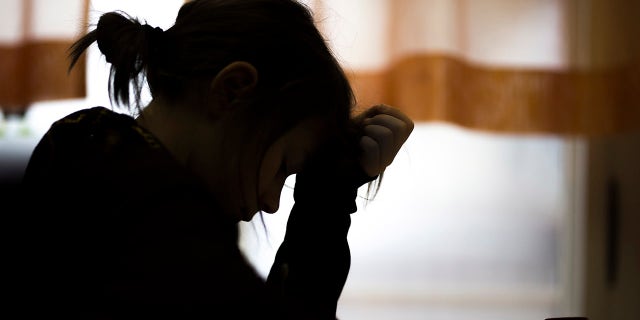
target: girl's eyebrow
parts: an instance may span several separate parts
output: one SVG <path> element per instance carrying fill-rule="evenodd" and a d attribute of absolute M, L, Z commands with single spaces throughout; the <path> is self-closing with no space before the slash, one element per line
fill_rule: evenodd
<path fill-rule="evenodd" d="M 287 164 L 291 172 L 295 172 L 296 173 L 301 171 L 315 152 L 318 144 L 317 141 L 306 140 L 302 143 L 298 144 L 298 146 L 292 150 L 290 155 L 287 158 L 290 162 Z"/>
<path fill-rule="evenodd" d="M 301 149 L 298 151 L 294 151 L 293 154 L 288 157 L 287 158 L 288 161 L 287 166 L 290 172 L 290 174 L 297 173 L 301 171 L 307 161 L 308 157 L 307 154 L 306 149 Z"/>

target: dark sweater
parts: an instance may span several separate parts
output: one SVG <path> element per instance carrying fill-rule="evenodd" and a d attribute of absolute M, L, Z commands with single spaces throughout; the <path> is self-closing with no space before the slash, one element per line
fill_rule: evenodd
<path fill-rule="evenodd" d="M 357 187 L 368 180 L 358 173 L 340 174 L 335 168 L 298 174 L 294 195 L 295 203 L 290 216 L 284 241 L 279 250 L 267 281 L 258 276 L 239 250 L 237 224 L 226 217 L 214 199 L 194 176 L 179 164 L 159 141 L 132 118 L 101 107 L 76 112 L 54 123 L 34 150 L 24 176 L 23 183 L 28 209 L 24 211 L 17 225 L 20 229 L 17 281 L 20 289 L 18 296 L 27 314 L 61 315 L 65 318 L 106 319 L 142 318 L 301 319 L 335 319 L 337 302 L 349 272 L 350 258 L 347 237 L 351 213 L 356 212 L 355 199 Z"/>

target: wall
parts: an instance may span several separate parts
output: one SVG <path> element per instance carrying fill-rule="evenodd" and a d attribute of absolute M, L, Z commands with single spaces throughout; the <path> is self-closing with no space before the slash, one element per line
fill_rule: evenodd
<path fill-rule="evenodd" d="M 640 134 L 628 134 L 592 139 L 589 144 L 588 206 L 586 225 L 586 266 L 585 297 L 586 313 L 590 319 L 623 320 L 633 320 L 640 319 L 640 168 Z"/>

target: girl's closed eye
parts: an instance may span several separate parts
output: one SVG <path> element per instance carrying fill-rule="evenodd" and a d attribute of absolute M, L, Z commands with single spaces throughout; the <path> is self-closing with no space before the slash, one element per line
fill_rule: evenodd
<path fill-rule="evenodd" d="M 288 168 L 287 161 L 285 160 L 283 160 L 280 167 L 279 172 L 285 176 L 286 178 L 290 173 L 288 172 Z"/>

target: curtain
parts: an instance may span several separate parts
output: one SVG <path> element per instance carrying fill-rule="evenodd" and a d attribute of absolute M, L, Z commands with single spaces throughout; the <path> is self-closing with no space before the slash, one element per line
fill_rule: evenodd
<path fill-rule="evenodd" d="M 475 129 L 503 132 L 597 135 L 640 130 L 640 58 L 636 36 L 640 28 L 640 4 L 636 1 L 614 0 L 426 0 L 306 0 L 307 4 L 315 11 L 318 24 L 345 66 L 361 106 L 379 103 L 386 103 L 399 107 L 417 121 L 443 121 Z"/>
<path fill-rule="evenodd" d="M 0 4 L 0 109 L 5 113 L 23 114 L 32 103 L 39 101 L 85 97 L 85 69 L 84 60 L 79 61 L 78 65 L 71 73 L 67 74 L 68 63 L 67 56 L 67 49 L 77 37 L 85 32 L 88 8 L 88 0 L 3 0 Z"/>
<path fill-rule="evenodd" d="M 626 135 L 640 130 L 640 48 L 637 39 L 640 29 L 640 0 L 307 0 L 321 29 L 347 72 L 355 91 L 359 108 L 382 102 L 401 108 L 418 122 L 411 138 L 387 173 L 379 196 L 353 219 L 350 242 L 353 249 L 352 270 L 341 307 L 368 315 L 362 319 L 398 318 L 409 313 L 413 318 L 454 319 L 543 319 L 562 315 L 605 314 L 606 309 L 626 313 L 636 290 L 624 284 L 606 289 L 603 278 L 604 243 L 598 240 L 606 235 L 604 187 L 592 181 L 620 176 L 620 207 L 635 209 L 631 203 L 637 196 L 632 181 L 638 176 L 632 160 L 638 135 Z M 627 137 L 632 143 L 596 146 L 596 151 L 607 155 L 599 158 L 586 153 L 594 147 L 593 141 L 609 135 Z M 633 253 L 634 247 L 620 238 L 620 252 Z M 621 273 L 620 279 L 634 280 L 633 272 Z M 626 255 L 619 264 L 629 268 L 631 259 Z M 446 126 L 422 125 L 427 122 L 446 122 Z M 453 130 L 451 124 L 475 130 Z M 476 130 L 496 132 L 501 134 L 476 134 Z"/>

